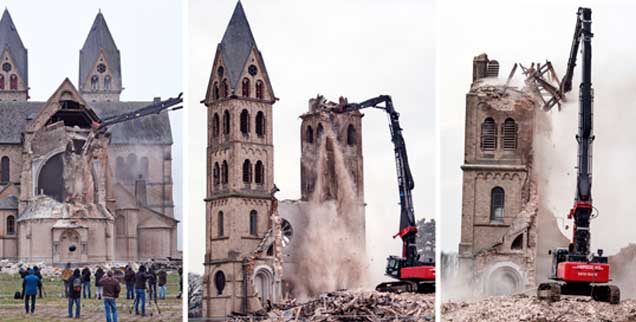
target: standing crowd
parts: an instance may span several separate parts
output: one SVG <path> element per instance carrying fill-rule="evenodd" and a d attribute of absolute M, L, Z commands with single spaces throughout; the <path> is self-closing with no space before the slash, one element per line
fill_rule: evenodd
<path fill-rule="evenodd" d="M 107 272 L 99 266 L 93 274 L 88 267 L 71 269 L 71 262 L 67 264 L 61 275 L 63 286 L 63 296 L 68 299 L 68 318 L 80 319 L 81 298 L 86 299 L 92 299 L 91 286 L 91 281 L 94 277 L 95 299 L 103 301 L 106 320 L 108 322 L 118 322 L 118 317 L 116 300 L 119 296 L 121 279 L 125 283 L 127 300 L 134 300 L 135 315 L 145 316 L 146 296 L 147 292 L 150 301 L 166 298 L 167 288 L 167 272 L 163 269 L 156 270 L 153 264 L 148 269 L 142 264 L 136 273 L 131 266 L 127 265 L 122 273 L 120 269 L 107 269 Z M 34 314 L 37 294 L 42 299 L 42 276 L 38 267 L 34 267 L 26 269 L 20 268 L 20 274 L 23 280 L 21 293 L 17 291 L 15 297 L 24 299 L 26 313 Z M 178 271 L 180 278 L 180 290 L 182 287 L 181 276 L 182 272 L 181 267 Z"/>

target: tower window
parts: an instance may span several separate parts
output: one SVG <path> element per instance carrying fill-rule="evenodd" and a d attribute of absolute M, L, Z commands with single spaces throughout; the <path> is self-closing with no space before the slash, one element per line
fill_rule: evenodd
<path fill-rule="evenodd" d="M 256 115 L 256 121 L 255 119 L 256 127 L 256 132 L 257 136 L 261 137 L 265 135 L 265 120 L 264 113 L 261 111 L 259 111 Z"/>
<path fill-rule="evenodd" d="M 243 182 L 247 184 L 250 184 L 252 180 L 252 173 L 251 164 L 250 160 L 248 160 L 246 159 L 243 164 L 242 172 L 243 174 Z"/>
<path fill-rule="evenodd" d="M 91 90 L 93 91 L 97 91 L 98 89 L 98 77 L 97 75 L 93 75 L 91 78 Z"/>
<path fill-rule="evenodd" d="M 257 236 L 257 211 L 252 209 L 249 215 L 249 231 L 250 235 L 255 236 Z"/>
<path fill-rule="evenodd" d="M 12 69 L 12 65 L 10 63 L 6 62 L 2 64 L 2 70 L 5 72 L 10 72 Z"/>
<path fill-rule="evenodd" d="M 221 211 L 219 211 L 217 216 L 218 232 L 218 237 L 224 237 L 224 213 Z"/>
<path fill-rule="evenodd" d="M 110 75 L 106 75 L 104 79 L 104 90 L 109 91 L 111 88 L 111 77 Z"/>
<path fill-rule="evenodd" d="M 503 222 L 504 215 L 505 193 L 502 187 L 496 187 L 491 190 L 491 205 L 490 218 L 491 222 Z"/>
<path fill-rule="evenodd" d="M 356 143 L 356 131 L 353 125 L 350 124 L 347 129 L 347 144 L 351 146 L 355 145 Z"/>
<path fill-rule="evenodd" d="M 11 215 L 7 217 L 6 222 L 6 231 L 7 235 L 14 235 L 15 233 L 15 217 Z"/>
<path fill-rule="evenodd" d="M 6 156 L 2 157 L 0 162 L 1 174 L 0 183 L 3 184 L 7 184 L 10 180 L 10 162 L 9 157 Z"/>
<path fill-rule="evenodd" d="M 225 110 L 224 112 L 223 119 L 223 133 L 227 135 L 228 134 L 230 133 L 230 115 L 229 111 Z"/>
<path fill-rule="evenodd" d="M 223 97 L 225 98 L 229 97 L 229 87 L 227 79 L 224 79 L 222 83 L 222 87 Z"/>
<path fill-rule="evenodd" d="M 214 137 L 218 137 L 219 135 L 220 126 L 220 122 L 218 113 L 214 113 L 212 123 L 212 136 Z"/>
<path fill-rule="evenodd" d="M 10 89 L 13 90 L 17 90 L 18 86 L 18 80 L 17 75 L 13 74 L 10 77 Z"/>
<path fill-rule="evenodd" d="M 259 79 L 256 83 L 255 89 L 256 91 L 256 98 L 259 99 L 263 99 L 263 82 L 260 80 Z"/>
<path fill-rule="evenodd" d="M 214 276 L 214 282 L 217 293 L 217 297 L 218 296 L 222 295 L 222 293 L 225 287 L 226 282 L 224 273 L 222 271 L 218 271 Z"/>
<path fill-rule="evenodd" d="M 250 120 L 249 116 L 249 112 L 245 109 L 243 109 L 240 114 L 240 131 L 245 135 L 249 134 L 250 128 L 249 120 Z"/>
<path fill-rule="evenodd" d="M 256 162 L 255 169 L 255 183 L 260 185 L 264 184 L 264 169 L 263 164 L 260 160 Z"/>
<path fill-rule="evenodd" d="M 323 134 L 324 130 L 324 129 L 321 123 L 319 123 L 317 129 L 316 138 L 319 142 Z"/>
<path fill-rule="evenodd" d="M 504 150 L 515 150 L 517 147 L 517 139 L 518 127 L 516 122 L 511 118 L 507 118 L 504 122 L 502 129 L 502 146 Z"/>
<path fill-rule="evenodd" d="M 228 174 L 229 176 L 228 169 L 228 165 L 227 161 L 224 160 L 222 164 L 221 175 L 221 180 L 222 184 L 227 184 L 228 182 Z"/>
<path fill-rule="evenodd" d="M 4 90 L 5 88 L 5 80 L 4 75 L 0 75 L 0 90 Z"/>
<path fill-rule="evenodd" d="M 213 98 L 214 100 L 218 100 L 220 97 L 219 86 L 218 82 L 214 82 L 213 89 Z"/>
<path fill-rule="evenodd" d="M 494 151 L 497 147 L 497 128 L 494 119 L 489 117 L 485 119 L 481 126 L 481 139 L 480 146 L 483 151 Z"/>
<path fill-rule="evenodd" d="M 216 162 L 214 163 L 213 172 L 213 183 L 216 187 L 217 186 L 220 184 L 220 168 L 218 162 Z"/>
<path fill-rule="evenodd" d="M 307 126 L 306 131 L 306 142 L 311 144 L 312 143 L 314 142 L 314 135 L 313 130 L 311 126 Z"/>
<path fill-rule="evenodd" d="M 250 95 L 250 83 L 249 79 L 245 78 L 244 78 L 242 82 L 242 96 L 245 97 L 249 97 Z"/>

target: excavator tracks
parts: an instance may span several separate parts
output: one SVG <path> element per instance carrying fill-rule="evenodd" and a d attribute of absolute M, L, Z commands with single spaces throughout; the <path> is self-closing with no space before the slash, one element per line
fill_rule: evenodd
<path fill-rule="evenodd" d="M 555 302 L 560 300 L 561 295 L 591 296 L 594 301 L 605 302 L 612 304 L 620 304 L 620 289 L 614 285 L 589 285 L 585 288 L 575 287 L 554 282 L 550 282 L 548 283 L 540 283 L 537 289 L 537 298 L 540 300 L 544 300 L 550 302 Z"/>

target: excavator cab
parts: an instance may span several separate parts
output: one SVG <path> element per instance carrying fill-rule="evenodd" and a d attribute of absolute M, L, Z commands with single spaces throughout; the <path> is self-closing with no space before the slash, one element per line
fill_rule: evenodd
<path fill-rule="evenodd" d="M 557 248 L 553 250 L 552 250 L 548 253 L 552 255 L 552 261 L 550 278 L 554 279 L 555 278 L 557 277 L 557 270 L 559 263 L 567 261 L 567 257 L 569 253 L 568 249 L 564 248 Z"/>

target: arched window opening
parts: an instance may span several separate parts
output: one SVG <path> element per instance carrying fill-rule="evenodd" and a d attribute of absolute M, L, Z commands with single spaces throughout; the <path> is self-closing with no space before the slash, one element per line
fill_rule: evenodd
<path fill-rule="evenodd" d="M 502 129 L 502 146 L 504 150 L 515 150 L 517 147 L 517 139 L 518 127 L 516 122 L 511 118 L 507 118 L 504 122 Z"/>
<path fill-rule="evenodd" d="M 91 90 L 94 91 L 98 91 L 98 86 L 99 88 L 98 81 L 98 77 L 97 75 L 93 75 L 91 78 Z"/>
<path fill-rule="evenodd" d="M 227 161 L 224 160 L 222 164 L 221 175 L 221 180 L 222 184 L 227 184 L 228 182 L 228 165 Z"/>
<path fill-rule="evenodd" d="M 264 183 L 264 169 L 263 164 L 260 160 L 256 162 L 255 169 L 255 183 L 259 185 L 265 184 Z"/>
<path fill-rule="evenodd" d="M 356 143 L 356 131 L 353 125 L 350 124 L 347 129 L 347 144 L 351 146 L 355 145 Z"/>
<path fill-rule="evenodd" d="M 263 111 L 256 112 L 257 113 L 255 121 L 256 125 L 256 133 L 258 137 L 261 137 L 265 135 L 265 129 L 266 131 L 265 124 L 265 117 Z"/>
<path fill-rule="evenodd" d="M 132 153 L 130 153 L 127 157 L 127 173 L 126 178 L 128 182 L 134 182 L 138 176 L 139 174 L 137 162 L 137 158 L 136 154 Z"/>
<path fill-rule="evenodd" d="M 245 78 L 244 78 L 242 82 L 242 96 L 245 97 L 249 97 L 250 95 L 250 83 L 249 79 Z"/>
<path fill-rule="evenodd" d="M 215 162 L 213 169 L 213 184 L 216 186 L 220 184 L 220 168 L 218 162 Z"/>
<path fill-rule="evenodd" d="M 256 83 L 255 89 L 256 93 L 256 98 L 259 99 L 263 99 L 263 82 L 260 80 L 259 79 Z"/>
<path fill-rule="evenodd" d="M 125 178 L 126 166 L 125 162 L 123 157 L 119 156 L 116 160 L 116 176 L 119 182 L 120 181 L 124 181 Z"/>
<path fill-rule="evenodd" d="M 224 237 L 224 213 L 221 211 L 219 211 L 217 216 L 218 232 L 218 237 Z"/>
<path fill-rule="evenodd" d="M 514 250 L 522 250 L 523 248 L 523 240 L 524 234 L 519 234 L 514 240 L 511 245 L 511 249 Z"/>
<path fill-rule="evenodd" d="M 250 213 L 249 218 L 249 231 L 250 235 L 255 236 L 257 236 L 257 212 L 256 210 L 252 210 Z"/>
<path fill-rule="evenodd" d="M 219 85 L 218 82 L 214 82 L 213 87 L 213 98 L 214 100 L 218 100 L 220 97 Z"/>
<path fill-rule="evenodd" d="M 313 144 L 314 140 L 313 130 L 311 126 L 307 126 L 306 131 L 306 142 L 311 144 L 312 142 Z"/>
<path fill-rule="evenodd" d="M 6 234 L 9 235 L 14 235 L 15 233 L 15 217 L 11 215 L 7 217 L 6 222 Z"/>
<path fill-rule="evenodd" d="M 219 136 L 220 132 L 220 121 L 218 113 L 214 113 L 212 123 L 212 136 L 216 138 L 217 137 Z"/>
<path fill-rule="evenodd" d="M 4 90 L 5 88 L 5 80 L 4 75 L 0 75 L 0 90 Z"/>
<path fill-rule="evenodd" d="M 219 271 L 215 273 L 214 278 L 214 282 L 217 293 L 216 296 L 221 296 L 225 287 L 226 282 L 224 273 L 221 271 Z"/>
<path fill-rule="evenodd" d="M 228 110 L 224 111 L 223 120 L 223 133 L 227 135 L 228 134 L 230 133 L 230 114 Z"/>
<path fill-rule="evenodd" d="M 494 119 L 489 117 L 485 119 L 481 126 L 481 139 L 480 146 L 483 151 L 494 151 L 497 147 L 497 128 Z"/>
<path fill-rule="evenodd" d="M 250 130 L 249 127 L 250 127 L 249 120 L 249 112 L 245 109 L 243 109 L 240 114 L 240 130 L 242 134 L 247 135 L 248 135 Z"/>
<path fill-rule="evenodd" d="M 504 212 L 505 194 L 504 190 L 500 187 L 494 187 L 491 192 L 491 203 L 490 220 L 496 222 L 503 222 L 504 216 Z"/>
<path fill-rule="evenodd" d="M 140 173 L 142 177 L 141 178 L 146 180 L 147 181 L 148 180 L 149 170 L 149 161 L 148 157 L 143 156 L 140 160 L 141 167 L 140 172 L 142 173 Z"/>
<path fill-rule="evenodd" d="M 252 168 L 250 160 L 246 160 L 248 159 L 244 160 L 242 171 L 243 177 L 243 182 L 247 184 L 250 184 L 252 180 Z"/>
<path fill-rule="evenodd" d="M 317 129 L 316 138 L 320 143 L 320 140 L 323 134 L 324 130 L 324 129 L 321 123 L 319 123 Z"/>
<path fill-rule="evenodd" d="M 18 88 L 18 79 L 17 75 L 13 74 L 10 77 L 10 89 L 13 90 L 17 90 Z"/>
<path fill-rule="evenodd" d="M 224 79 L 222 83 L 222 85 L 223 97 L 225 98 L 229 97 L 229 87 L 227 79 Z"/>
<path fill-rule="evenodd" d="M 108 74 L 104 79 L 104 90 L 109 91 L 111 88 L 111 78 Z"/>
<path fill-rule="evenodd" d="M 3 184 L 7 184 L 10 180 L 10 161 L 8 157 L 4 155 L 1 159 L 0 163 L 1 173 L 0 183 Z"/>

